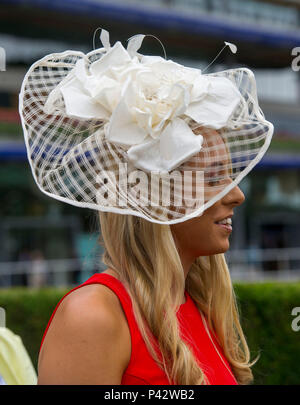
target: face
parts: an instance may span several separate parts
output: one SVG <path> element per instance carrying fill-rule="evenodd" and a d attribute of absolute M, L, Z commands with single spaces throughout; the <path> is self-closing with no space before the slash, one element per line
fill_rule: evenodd
<path fill-rule="evenodd" d="M 222 198 L 213 205 L 204 211 L 202 215 L 181 223 L 170 225 L 171 230 L 177 246 L 181 252 L 191 257 L 206 256 L 226 252 L 229 248 L 229 238 L 232 231 L 231 227 L 217 223 L 220 220 L 233 216 L 235 207 L 243 203 L 246 197 L 237 185 Z M 210 182 L 205 176 L 205 202 L 209 199 L 226 185 L 232 181 L 229 175 L 228 167 L 229 167 L 228 153 L 222 138 L 216 131 L 206 129 L 204 134 L 203 128 L 201 132 L 204 137 L 203 148 L 194 161 L 201 170 L 210 175 Z M 218 175 L 222 175 L 223 179 L 218 185 L 218 180 L 211 181 L 213 176 L 217 177 Z"/>

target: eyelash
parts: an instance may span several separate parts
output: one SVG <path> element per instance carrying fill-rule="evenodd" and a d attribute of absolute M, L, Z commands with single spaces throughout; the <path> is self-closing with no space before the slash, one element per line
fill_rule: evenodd
<path fill-rule="evenodd" d="M 215 185 L 220 183 L 220 180 L 217 179 L 215 180 L 208 181 L 208 185 L 211 186 Z M 210 178 L 218 177 L 219 172 L 221 174 L 219 170 L 218 172 L 210 173 L 208 174 Z"/>
<path fill-rule="evenodd" d="M 209 186 L 213 186 L 216 185 L 218 185 L 216 184 L 221 182 L 219 180 L 215 180 L 213 181 L 209 181 L 208 184 Z"/>

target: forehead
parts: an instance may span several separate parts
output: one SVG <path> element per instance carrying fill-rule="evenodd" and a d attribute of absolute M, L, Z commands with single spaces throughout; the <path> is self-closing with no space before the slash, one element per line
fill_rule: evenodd
<path fill-rule="evenodd" d="M 189 166 L 200 168 L 204 168 L 214 166 L 226 165 L 230 164 L 230 156 L 227 148 L 223 138 L 218 130 L 207 128 L 201 127 L 193 131 L 197 135 L 203 135 L 203 141 L 201 151 L 194 155 L 188 163 Z"/>

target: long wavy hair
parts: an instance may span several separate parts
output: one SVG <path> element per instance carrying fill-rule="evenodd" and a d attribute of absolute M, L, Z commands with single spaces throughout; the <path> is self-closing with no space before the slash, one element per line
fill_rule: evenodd
<path fill-rule="evenodd" d="M 206 377 L 187 343 L 182 340 L 176 314 L 186 289 L 206 319 L 210 329 L 216 336 L 239 384 L 250 384 L 253 380 L 251 367 L 257 360 L 250 363 L 250 352 L 239 321 L 238 307 L 224 253 L 205 257 L 198 257 L 193 264 L 185 280 L 183 269 L 170 226 L 153 223 L 136 216 L 126 215 L 107 212 L 99 212 L 100 237 L 99 242 L 104 248 L 102 259 L 103 263 L 116 271 L 120 280 L 128 292 L 132 300 L 134 313 L 140 330 L 150 353 L 160 368 L 164 370 L 171 384 L 180 385 L 195 385 L 208 384 Z"/>

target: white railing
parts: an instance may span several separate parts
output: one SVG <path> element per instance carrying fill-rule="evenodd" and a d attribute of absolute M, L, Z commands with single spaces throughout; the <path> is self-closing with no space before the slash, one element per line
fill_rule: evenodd
<path fill-rule="evenodd" d="M 231 277 L 234 282 L 245 282 L 249 283 L 266 282 L 270 281 L 271 282 L 277 281 L 278 282 L 300 282 L 300 269 L 291 270 L 287 269 L 288 270 L 264 271 L 258 270 L 254 268 L 246 268 L 244 269 L 231 271 Z"/>
<path fill-rule="evenodd" d="M 103 271 L 106 267 L 99 259 L 91 256 L 86 258 L 83 262 L 77 259 L 35 260 L 30 261 L 8 262 L 0 262 L 0 287 L 10 287 L 20 283 L 22 276 L 26 279 L 26 285 L 30 287 L 38 287 L 50 285 L 61 286 L 75 284 L 88 278 L 88 276 L 94 273 Z M 226 258 L 233 281 L 251 282 L 272 281 L 300 281 L 300 248 L 268 249 L 259 249 L 255 248 L 251 249 L 227 251 Z M 271 262 L 275 268 L 268 270 L 264 270 L 264 263 Z"/>
<path fill-rule="evenodd" d="M 31 287 L 35 287 L 54 286 L 58 287 L 78 284 L 86 280 L 91 275 L 96 272 L 100 272 L 104 270 L 106 266 L 99 260 L 94 259 L 91 261 L 88 259 L 82 262 L 77 259 L 64 259 L 44 260 L 38 259 L 40 260 L 32 260 L 13 262 L 0 262 L 0 287 L 8 287 L 24 285 Z"/>
<path fill-rule="evenodd" d="M 300 281 L 300 247 L 295 248 L 267 249 L 254 248 L 229 251 L 226 254 L 227 261 L 231 274 L 233 280 L 240 281 L 256 282 L 259 281 Z M 264 263 L 268 262 L 272 264 L 275 267 L 267 270 L 264 269 Z"/>

